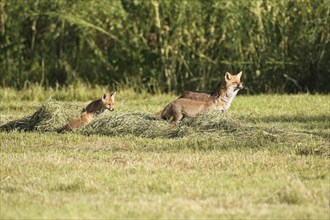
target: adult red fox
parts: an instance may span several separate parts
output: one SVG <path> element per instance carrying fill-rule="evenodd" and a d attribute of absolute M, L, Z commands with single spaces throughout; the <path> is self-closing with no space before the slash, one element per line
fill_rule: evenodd
<path fill-rule="evenodd" d="M 219 84 L 214 92 L 204 92 L 188 91 L 184 91 L 179 98 L 183 98 L 192 99 L 198 101 L 207 101 L 213 96 L 220 96 L 226 92 L 226 86 L 220 83 Z M 242 71 L 236 75 L 231 75 L 229 72 L 225 73 L 225 79 L 226 79 L 233 77 L 237 77 L 240 83 L 241 74 L 242 76 Z M 242 83 L 242 88 L 244 87 Z M 235 78 L 231 79 L 234 80 L 234 79 Z M 227 80 L 226 81 L 227 84 Z"/>
<path fill-rule="evenodd" d="M 218 87 L 218 89 L 213 93 L 206 93 L 186 91 L 176 100 L 167 105 L 160 113 L 162 119 L 167 120 L 173 118 L 171 122 L 177 124 L 186 116 L 190 117 L 194 117 L 207 111 L 212 109 L 216 109 L 225 112 L 230 106 L 232 101 L 240 89 L 243 89 L 244 87 L 240 80 L 242 73 L 242 71 L 236 75 L 231 75 L 228 71 L 225 75 L 225 84 Z"/>
<path fill-rule="evenodd" d="M 58 133 L 61 133 L 65 131 L 71 131 L 76 128 L 82 127 L 90 123 L 94 118 L 94 116 L 96 116 L 100 114 L 106 110 L 107 109 L 111 111 L 113 111 L 115 106 L 115 98 L 116 92 L 114 92 L 110 95 L 104 94 L 100 99 L 92 101 L 91 103 L 87 105 L 87 107 L 83 109 L 80 118 L 71 120 L 69 123 L 58 129 L 57 130 Z"/>

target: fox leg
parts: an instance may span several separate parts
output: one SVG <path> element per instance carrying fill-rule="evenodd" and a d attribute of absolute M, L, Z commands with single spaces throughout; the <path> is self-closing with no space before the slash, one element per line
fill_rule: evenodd
<path fill-rule="evenodd" d="M 63 126 L 64 127 L 59 128 L 56 130 L 58 134 L 59 133 L 64 133 L 66 131 L 72 131 L 72 128 L 69 123 Z"/>
<path fill-rule="evenodd" d="M 171 123 L 174 124 L 178 125 L 183 118 L 184 116 L 182 112 L 182 106 L 178 105 L 175 105 L 175 103 L 172 107 L 172 113 L 173 119 L 172 117 Z"/>
<path fill-rule="evenodd" d="M 56 128 L 57 133 L 65 133 L 63 132 L 67 131 L 67 125 L 65 125 L 61 127 L 57 129 Z"/>
<path fill-rule="evenodd" d="M 169 104 L 165 107 L 161 113 L 161 118 L 164 120 L 168 120 L 172 117 L 173 113 L 173 104 L 171 103 Z"/>
<path fill-rule="evenodd" d="M 172 120 L 171 123 L 174 124 L 179 125 L 181 121 L 184 117 L 184 115 L 180 112 L 176 112 L 176 114 L 175 112 Z"/>

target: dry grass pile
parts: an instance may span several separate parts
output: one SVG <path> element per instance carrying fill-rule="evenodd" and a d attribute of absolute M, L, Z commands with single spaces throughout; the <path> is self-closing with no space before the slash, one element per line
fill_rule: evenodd
<path fill-rule="evenodd" d="M 192 132 L 188 127 L 176 126 L 169 123 L 159 118 L 154 115 L 149 113 L 135 112 L 120 112 L 105 116 L 100 117 L 81 130 L 85 134 L 99 134 L 112 136 L 114 135 L 118 136 L 131 135 L 153 138 L 158 137 L 166 138 L 181 137 L 186 135 Z"/>
<path fill-rule="evenodd" d="M 143 137 L 156 138 L 154 137 L 169 138 L 181 137 L 203 132 L 233 132 L 242 130 L 241 125 L 238 120 L 229 118 L 215 111 L 193 118 L 188 118 L 182 121 L 181 125 L 177 126 L 169 123 L 150 113 L 134 112 L 124 112 L 114 113 L 109 116 L 100 117 L 82 130 L 83 133 L 88 134 L 99 134 L 112 136 L 115 135 L 119 136 L 128 135 L 133 135 Z"/>
<path fill-rule="evenodd" d="M 0 131 L 39 131 L 43 132 L 56 130 L 59 127 L 64 125 L 70 118 L 77 117 L 82 109 L 78 106 L 64 106 L 63 103 L 50 100 L 43 103 L 42 105 L 35 113 L 30 116 L 25 117 L 7 122 L 0 126 Z"/>
<path fill-rule="evenodd" d="M 222 141 L 223 145 L 234 137 L 239 137 L 239 146 L 258 147 L 263 146 L 267 147 L 277 143 L 291 143 L 294 145 L 301 142 L 302 146 L 305 141 L 310 139 L 312 134 L 307 132 L 282 130 L 274 127 L 264 128 L 260 128 L 254 125 L 250 126 L 243 121 L 228 116 L 217 111 L 212 111 L 194 118 L 185 118 L 179 126 L 174 125 L 163 120 L 151 113 L 133 112 L 108 112 L 98 117 L 91 123 L 84 128 L 75 130 L 74 132 L 89 135 L 124 136 L 131 135 L 140 137 L 155 138 L 176 138 L 180 137 L 199 138 L 204 141 L 210 137 L 222 138 L 228 138 Z M 73 118 L 78 118 L 81 112 L 82 106 L 63 104 L 63 103 L 50 100 L 46 102 L 32 115 L 15 120 L 9 121 L 0 126 L 0 131 L 25 131 L 54 132 Z M 304 155 L 330 155 L 327 146 L 329 142 L 329 137 L 317 134 L 313 134 L 314 144 L 311 146 L 300 147 L 297 154 Z M 5 122 L 7 118 L 1 118 L 1 123 Z M 231 145 L 236 144 L 229 141 Z"/>
<path fill-rule="evenodd" d="M 135 135 L 136 136 L 153 138 L 157 137 L 166 138 L 182 137 L 199 132 L 210 132 L 223 131 L 234 132 L 242 129 L 242 126 L 238 120 L 232 119 L 216 112 L 212 112 L 195 118 L 185 119 L 180 126 L 173 125 L 159 118 L 155 115 L 151 113 L 133 112 L 114 112 L 110 114 L 104 114 L 96 118 L 92 123 L 81 129 L 76 131 L 85 134 L 99 134 L 113 136 Z M 30 116 L 7 122 L 0 127 L 0 130 L 11 131 L 15 130 L 24 131 L 38 131 L 42 132 L 53 131 L 67 123 L 69 119 L 78 118 L 82 107 L 76 106 L 68 106 L 63 104 L 63 103 L 50 100 L 45 102 L 35 113 Z"/>
<path fill-rule="evenodd" d="M 226 116 L 227 115 L 222 114 L 218 111 L 217 110 L 213 110 L 206 113 L 207 114 L 200 115 L 194 118 L 188 118 L 184 120 L 183 124 L 191 127 L 195 127 L 198 131 L 203 131 L 207 132 L 218 131 L 237 132 L 240 131 L 245 130 L 245 126 L 238 119 Z"/>

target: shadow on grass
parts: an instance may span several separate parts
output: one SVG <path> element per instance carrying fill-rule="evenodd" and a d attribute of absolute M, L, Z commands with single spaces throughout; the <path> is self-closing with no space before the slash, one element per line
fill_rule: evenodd
<path fill-rule="evenodd" d="M 309 123 L 314 122 L 323 125 L 323 123 L 326 123 L 327 127 L 325 128 L 330 128 L 330 115 L 326 115 L 324 114 L 322 115 L 313 116 L 307 115 L 302 115 L 284 116 L 285 115 L 278 116 L 274 116 L 258 117 L 259 122 L 260 121 L 272 123 L 273 122 L 277 122 L 288 123 L 292 122 L 305 123 Z"/>

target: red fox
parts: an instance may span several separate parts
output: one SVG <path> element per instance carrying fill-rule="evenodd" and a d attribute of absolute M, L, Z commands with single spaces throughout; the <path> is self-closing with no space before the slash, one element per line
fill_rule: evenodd
<path fill-rule="evenodd" d="M 90 123 L 94 118 L 94 116 L 96 116 L 100 114 L 106 110 L 107 109 L 111 111 L 113 111 L 115 106 L 115 98 L 116 92 L 114 92 L 110 95 L 104 94 L 100 99 L 92 101 L 91 103 L 87 105 L 87 107 L 83 109 L 80 118 L 71 120 L 69 123 L 58 129 L 57 130 L 58 133 L 61 133 L 65 131 L 72 131 L 73 129 L 82 127 Z"/>
<path fill-rule="evenodd" d="M 240 81 L 241 76 L 243 72 L 241 72 L 236 75 L 232 75 L 226 71 L 225 76 L 225 84 L 218 87 L 218 89 L 213 93 L 209 93 L 191 92 L 189 91 L 185 92 L 176 100 L 167 105 L 160 113 L 162 119 L 167 120 L 172 119 L 171 123 L 179 124 L 185 116 L 194 117 L 200 114 L 204 113 L 209 110 L 214 109 L 220 110 L 221 112 L 225 112 L 230 106 L 232 101 L 240 89 L 244 89 L 244 85 Z"/>
<path fill-rule="evenodd" d="M 198 101 L 207 101 L 213 96 L 220 96 L 225 93 L 226 86 L 219 83 L 215 91 L 211 92 L 204 92 L 188 91 L 184 91 L 179 98 L 186 98 Z M 242 71 L 236 75 L 231 75 L 229 72 L 225 73 L 225 79 L 229 79 L 231 77 L 237 77 L 239 81 L 242 74 Z M 243 89 L 244 85 L 242 84 L 241 84 Z"/>

